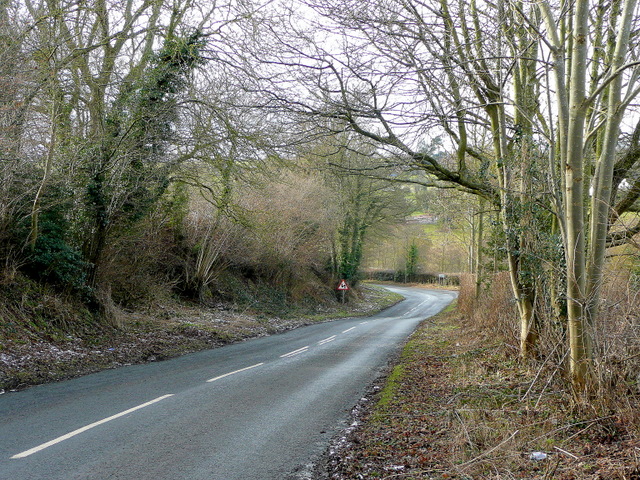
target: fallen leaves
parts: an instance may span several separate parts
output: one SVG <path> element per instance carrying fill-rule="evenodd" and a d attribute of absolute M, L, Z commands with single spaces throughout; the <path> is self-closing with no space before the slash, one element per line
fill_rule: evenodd
<path fill-rule="evenodd" d="M 595 411 L 577 410 L 571 406 L 571 395 L 553 381 L 557 371 L 529 371 L 530 366 L 511 360 L 497 338 L 492 344 L 482 335 L 465 326 L 455 314 L 448 314 L 424 324 L 411 338 L 392 376 L 395 381 L 381 389 L 385 400 L 377 404 L 370 402 L 363 407 L 359 423 L 330 454 L 325 478 L 336 480 L 369 479 L 495 480 L 501 479 L 555 480 L 640 480 L 639 427 L 622 415 L 600 415 Z M 640 398 L 626 398 L 629 408 L 640 408 Z"/>

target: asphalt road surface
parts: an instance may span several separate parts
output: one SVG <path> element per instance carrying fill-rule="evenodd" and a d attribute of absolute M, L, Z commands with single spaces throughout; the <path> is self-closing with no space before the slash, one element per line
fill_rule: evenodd
<path fill-rule="evenodd" d="M 455 298 L 456 292 L 389 287 L 405 296 L 406 300 L 372 317 L 340 320 L 298 329 L 282 334 L 197 353 L 162 362 L 120 368 L 0 396 L 0 480 L 67 480 L 76 479 L 177 480 L 181 479 L 234 480 L 279 480 L 304 477 L 310 466 L 329 445 L 330 440 L 346 426 L 351 409 L 422 320 L 437 313 Z"/>

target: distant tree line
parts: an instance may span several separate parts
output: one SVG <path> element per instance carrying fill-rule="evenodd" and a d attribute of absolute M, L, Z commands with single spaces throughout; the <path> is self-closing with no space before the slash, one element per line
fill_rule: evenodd
<path fill-rule="evenodd" d="M 459 275 L 427 273 L 415 273 L 408 275 L 406 271 L 400 270 L 388 270 L 364 269 L 362 274 L 365 279 L 373 281 L 429 284 L 434 285 L 457 286 L 461 284 Z"/>

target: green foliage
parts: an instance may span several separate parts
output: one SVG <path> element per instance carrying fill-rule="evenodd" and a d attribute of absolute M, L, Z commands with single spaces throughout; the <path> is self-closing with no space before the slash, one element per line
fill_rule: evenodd
<path fill-rule="evenodd" d="M 47 282 L 65 287 L 69 287 L 75 290 L 80 290 L 85 287 L 87 263 L 83 261 L 82 256 L 78 251 L 73 249 L 61 238 L 44 234 L 39 237 L 34 248 L 31 260 L 26 269 L 31 275 Z"/>
<path fill-rule="evenodd" d="M 346 215 L 344 219 L 342 227 L 339 231 L 339 239 L 340 251 L 338 263 L 338 276 L 343 279 L 354 285 L 360 280 L 360 274 L 359 270 L 362 258 L 364 238 L 367 228 L 362 219 L 354 215 Z"/>
<path fill-rule="evenodd" d="M 85 179 L 80 179 L 80 185 L 84 184 L 85 197 L 84 226 L 80 229 L 85 232 L 85 259 L 99 269 L 107 242 L 124 234 L 153 212 L 167 190 L 179 160 L 169 153 L 169 146 L 176 144 L 176 126 L 179 121 L 178 99 L 188 84 L 193 69 L 204 62 L 199 52 L 206 44 L 199 31 L 179 35 L 169 34 L 160 51 L 154 54 L 147 68 L 121 84 L 120 89 L 104 119 L 105 129 L 83 150 Z M 180 202 L 185 203 L 177 191 L 175 215 L 180 216 Z M 95 284 L 96 275 L 93 271 L 90 283 Z"/>
<path fill-rule="evenodd" d="M 225 301 L 234 303 L 239 307 L 243 309 L 249 309 L 259 314 L 280 316 L 285 317 L 291 312 L 292 304 L 289 299 L 288 291 L 279 286 L 274 284 L 267 279 L 257 278 L 251 280 L 247 278 L 247 272 L 227 271 L 222 274 L 218 286 L 217 297 Z"/>
<path fill-rule="evenodd" d="M 163 204 L 161 208 L 169 214 L 169 225 L 174 231 L 180 234 L 183 228 L 183 224 L 189 212 L 189 195 L 185 183 L 174 183 L 172 188 L 167 195 L 163 196 Z"/>
<path fill-rule="evenodd" d="M 407 192 L 383 180 L 371 179 L 360 173 L 359 169 L 368 169 L 378 160 L 370 155 L 356 154 L 350 150 L 353 146 L 346 148 L 343 144 L 335 162 L 345 169 L 337 168 L 332 172 L 333 177 L 330 181 L 335 182 L 336 196 L 339 200 L 339 227 L 337 233 L 336 257 L 333 273 L 354 285 L 361 279 L 360 270 L 365 242 L 371 232 L 395 223 L 406 216 L 413 208 L 409 203 Z M 354 174 L 350 169 L 356 170 Z"/>
<path fill-rule="evenodd" d="M 24 270 L 33 278 L 77 292 L 87 294 L 91 292 L 86 285 L 86 273 L 89 265 L 84 261 L 80 252 L 68 243 L 67 233 L 70 225 L 65 215 L 65 204 L 60 202 L 45 210 L 40 217 L 40 233 L 28 259 Z"/>
<path fill-rule="evenodd" d="M 417 245 L 414 240 L 409 247 L 406 254 L 405 273 L 407 280 L 411 281 L 411 280 L 417 273 L 419 258 L 419 253 Z"/>
<path fill-rule="evenodd" d="M 147 98 L 150 103 L 168 94 L 177 94 L 186 86 L 188 77 L 193 70 L 205 62 L 200 52 L 207 45 L 203 35 L 198 29 L 192 32 L 179 35 L 171 34 L 167 37 L 161 50 L 158 52 L 154 68 L 155 80 L 147 87 L 149 92 L 141 97 Z"/>
<path fill-rule="evenodd" d="M 112 109 L 110 121 L 114 128 L 114 134 L 124 142 L 122 154 L 127 166 L 122 179 L 126 187 L 121 213 L 131 221 L 136 221 L 146 215 L 164 193 L 170 182 L 171 162 L 166 162 L 165 157 L 169 143 L 175 140 L 174 128 L 178 120 L 177 99 L 187 85 L 190 75 L 194 68 L 203 63 L 200 51 L 205 45 L 201 33 L 197 31 L 183 36 L 170 36 L 156 55 L 148 72 L 144 75 L 130 89 L 124 88 L 120 99 Z"/>

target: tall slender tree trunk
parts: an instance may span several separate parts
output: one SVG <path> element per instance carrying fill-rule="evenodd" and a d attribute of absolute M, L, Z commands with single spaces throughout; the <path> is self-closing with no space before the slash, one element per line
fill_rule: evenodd
<path fill-rule="evenodd" d="M 607 235 L 609 231 L 610 210 L 612 206 L 613 178 L 620 125 L 624 110 L 621 106 L 621 93 L 623 82 L 622 75 L 617 75 L 608 86 L 606 96 L 608 100 L 606 125 L 601 152 L 597 161 L 591 207 L 589 253 L 586 316 L 590 323 L 597 317 L 600 300 L 600 291 L 603 279 Z M 622 12 L 622 25 L 618 32 L 611 71 L 615 72 L 624 65 L 627 54 L 630 36 L 633 14 L 638 0 L 625 0 Z"/>
<path fill-rule="evenodd" d="M 571 78 L 569 95 L 570 101 L 567 147 L 567 159 L 564 167 L 566 204 L 565 213 L 566 230 L 567 288 L 567 306 L 570 353 L 570 372 L 572 384 L 575 392 L 580 393 L 586 389 L 591 366 L 592 350 L 591 336 L 585 320 L 586 279 L 585 230 L 584 218 L 585 214 L 584 201 L 585 177 L 583 167 L 584 132 L 586 113 L 586 96 L 585 92 L 588 48 L 587 42 L 588 34 L 589 2 L 585 0 L 576 0 L 575 9 L 573 39 L 573 48 L 571 54 Z"/>
<path fill-rule="evenodd" d="M 29 237 L 29 244 L 31 248 L 35 248 L 37 239 L 39 235 L 39 219 L 41 204 L 41 200 L 51 176 L 56 148 L 56 142 L 58 134 L 57 130 L 58 122 L 59 105 L 62 100 L 58 98 L 59 92 L 56 92 L 53 96 L 51 111 L 50 139 L 47 148 L 47 153 L 45 159 L 44 171 L 37 191 L 34 198 L 31 211 L 31 225 Z"/>
<path fill-rule="evenodd" d="M 483 273 L 483 261 L 482 250 L 484 231 L 484 200 L 480 198 L 479 205 L 479 209 L 477 215 L 477 220 L 475 244 L 474 266 L 475 280 L 475 298 L 478 299 L 481 292 L 482 279 Z"/>
<path fill-rule="evenodd" d="M 509 269 L 510 281 L 514 297 L 517 303 L 520 320 L 520 356 L 527 359 L 534 353 L 537 337 L 533 328 L 534 320 L 534 312 L 532 300 L 520 278 L 521 270 L 519 242 L 513 237 L 514 223 L 514 200 L 510 190 L 511 184 L 511 176 L 508 169 L 505 165 L 506 139 L 506 133 L 504 125 L 504 113 L 501 106 L 494 106 L 489 112 L 492 123 L 494 150 L 498 159 L 501 196 L 501 215 L 503 229 L 506 235 L 507 260 Z"/>

